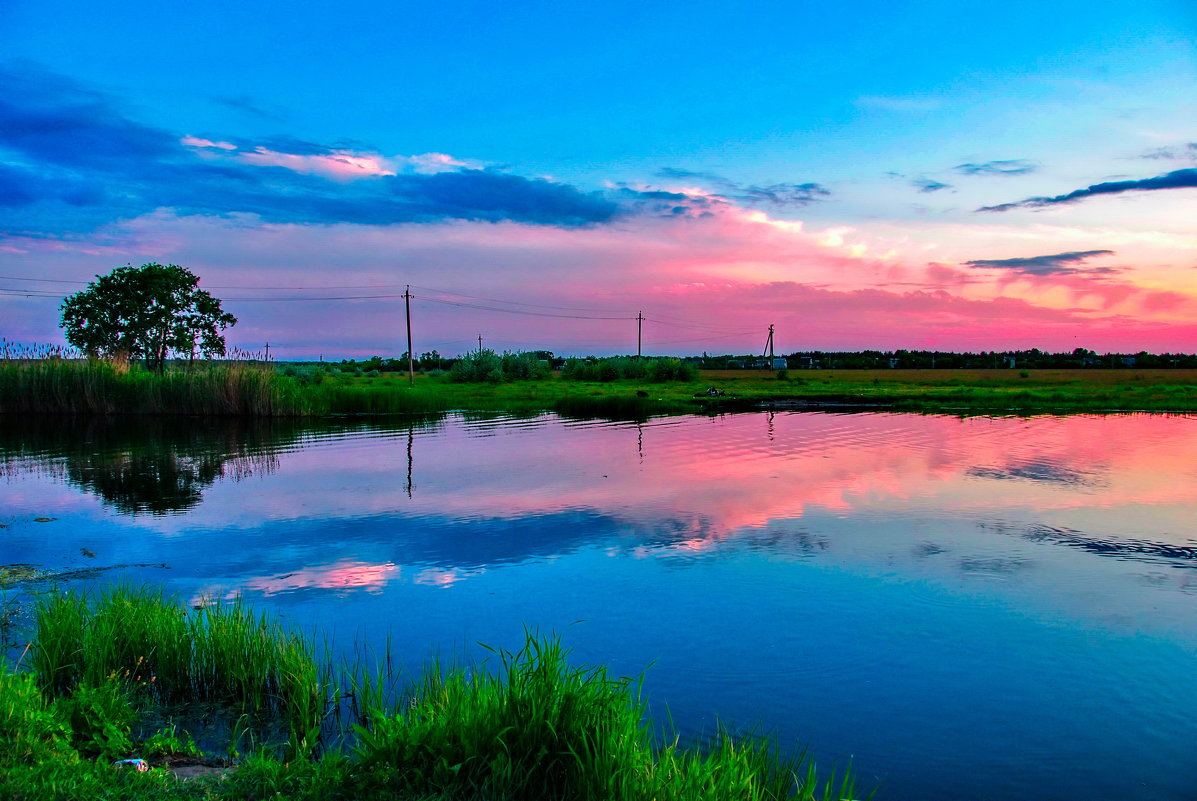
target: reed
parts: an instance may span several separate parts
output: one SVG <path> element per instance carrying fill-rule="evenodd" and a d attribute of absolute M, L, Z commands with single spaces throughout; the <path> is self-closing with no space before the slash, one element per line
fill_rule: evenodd
<path fill-rule="evenodd" d="M 645 713 L 640 681 L 611 675 L 602 667 L 574 666 L 557 638 L 528 633 L 520 651 L 496 651 L 495 670 L 430 667 L 411 688 L 395 694 L 390 658 L 370 668 L 362 658 L 341 668 L 336 679 L 349 689 L 332 690 L 331 672 L 317 663 L 314 644 L 235 601 L 186 610 L 156 591 L 118 587 L 93 596 L 53 595 L 42 600 L 36 612 L 37 635 L 28 673 L 0 665 L 0 794 L 7 798 L 149 797 L 165 799 L 321 798 L 330 800 L 579 801 L 764 801 L 856 798 L 851 773 L 819 782 L 813 763 L 803 754 L 787 758 L 766 738 L 720 733 L 707 747 L 682 746 L 676 737 L 661 746 Z M 173 726 L 135 745 L 133 718 L 145 705 L 207 701 L 238 709 L 274 711 L 291 730 L 286 748 L 253 752 L 226 780 L 211 784 L 171 783 L 161 770 L 142 776 L 108 767 L 112 758 L 139 748 L 142 755 L 196 751 L 189 734 Z M 359 722 L 339 747 L 317 748 L 332 715 L 347 700 Z M 242 713 L 231 736 L 239 742 L 247 715 Z"/>
<path fill-rule="evenodd" d="M 74 595 L 51 595 L 41 600 L 35 613 L 36 639 L 32 655 L 34 672 L 52 697 L 65 697 L 81 686 L 97 686 L 115 678 L 136 694 L 158 704 L 210 702 L 241 710 L 271 713 L 285 722 L 293 736 L 293 745 L 309 750 L 314 747 L 328 703 L 330 681 L 326 670 L 318 665 L 311 642 L 286 631 L 264 615 L 255 616 L 239 601 L 210 603 L 190 613 L 164 598 L 160 591 L 119 586 L 91 599 Z"/>
<path fill-rule="evenodd" d="M 855 790 L 851 776 L 819 783 L 813 763 L 803 754 L 785 759 L 774 744 L 756 736 L 740 740 L 724 731 L 709 749 L 685 748 L 675 740 L 664 748 L 656 748 L 637 680 L 613 677 L 602 667 L 572 666 L 559 640 L 528 634 L 523 648 L 516 652 L 497 651 L 500 669 L 494 673 L 432 667 L 401 703 L 388 709 L 374 709 L 365 725 L 358 726 L 353 760 L 360 770 L 358 787 L 365 795 L 532 801 L 638 801 L 651 799 L 763 801 L 781 799 L 851 799 Z"/>
<path fill-rule="evenodd" d="M 147 371 L 139 367 L 99 360 L 44 359 L 32 361 L 0 360 L 0 413 L 101 415 L 108 414 L 167 414 L 280 416 L 306 414 L 302 396 L 294 382 L 276 375 L 271 369 L 253 364 L 236 362 L 200 365 L 193 369 L 169 369 L 161 374 Z"/>

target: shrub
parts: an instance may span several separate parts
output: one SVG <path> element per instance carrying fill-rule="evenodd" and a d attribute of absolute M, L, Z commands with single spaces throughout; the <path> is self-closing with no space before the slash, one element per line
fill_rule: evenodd
<path fill-rule="evenodd" d="M 520 352 L 515 353 L 504 352 L 501 356 L 490 350 L 486 349 L 463 356 L 454 363 L 449 375 L 451 381 L 461 383 L 498 383 L 506 381 L 527 380 L 535 380 L 546 378 L 550 372 L 548 366 L 532 353 Z"/>
<path fill-rule="evenodd" d="M 573 380 L 605 383 L 619 379 L 646 379 L 653 382 L 680 381 L 690 381 L 697 378 L 698 371 L 694 365 L 673 357 L 655 358 L 611 357 L 598 359 L 591 357 L 586 359 L 571 358 L 566 361 L 562 371 L 562 378 Z"/>

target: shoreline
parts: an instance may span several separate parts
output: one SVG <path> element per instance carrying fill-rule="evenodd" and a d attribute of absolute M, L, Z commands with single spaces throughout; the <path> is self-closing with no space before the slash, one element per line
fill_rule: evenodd
<path fill-rule="evenodd" d="M 139 369 L 120 369 L 103 362 L 42 362 L 0 365 L 0 414 L 95 416 L 133 415 L 304 418 L 429 414 L 450 412 L 557 413 L 564 416 L 628 418 L 680 414 L 713 414 L 767 410 L 883 411 L 958 414 L 1197 413 L 1197 369 L 947 370 L 805 370 L 785 372 L 738 370 L 702 370 L 696 380 L 653 382 L 641 378 L 603 382 L 570 380 L 557 373 L 545 378 L 494 383 L 453 383 L 447 375 L 418 374 L 410 386 L 406 373 L 353 374 L 316 366 L 299 373 L 246 363 L 209 364 L 192 370 L 171 369 L 160 375 Z"/>

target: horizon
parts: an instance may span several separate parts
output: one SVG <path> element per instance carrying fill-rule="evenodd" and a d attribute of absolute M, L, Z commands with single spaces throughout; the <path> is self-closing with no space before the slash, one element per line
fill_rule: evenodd
<path fill-rule="evenodd" d="M 331 351 L 352 359 L 406 351 L 402 292 L 411 285 L 415 351 L 466 352 L 480 334 L 493 350 L 551 350 L 562 355 L 634 353 L 640 312 L 645 353 L 755 353 L 776 324 L 776 352 L 892 350 L 1193 353 L 1197 348 L 1197 8 L 1181 0 L 1145 0 L 1130 7 L 1093 7 L 1075 0 L 1009 3 L 999 16 L 934 0 L 900 9 L 874 1 L 850 9 L 772 2 L 737 8 L 698 2 L 681 14 L 665 3 L 533 4 L 517 9 L 474 3 L 365 4 L 344 18 L 269 3 L 250 9 L 221 0 L 185 9 L 122 3 L 97 21 L 78 0 L 16 0 L 0 13 L 0 244 L 0 335 L 11 341 L 62 343 L 58 303 L 94 278 L 124 264 L 173 263 L 188 268 L 241 322 L 225 333 L 230 346 L 255 351 L 268 341 L 280 361 L 311 360 Z"/>

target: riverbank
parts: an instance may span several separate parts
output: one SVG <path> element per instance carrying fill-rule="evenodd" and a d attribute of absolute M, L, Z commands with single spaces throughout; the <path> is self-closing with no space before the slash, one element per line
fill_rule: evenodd
<path fill-rule="evenodd" d="M 396 693 L 386 665 L 338 667 L 321 660 L 313 638 L 283 629 L 277 621 L 232 602 L 187 608 L 153 591 L 119 588 L 91 597 L 51 594 L 37 604 L 34 639 L 13 664 L 0 659 L 0 796 L 16 801 L 91 798 L 145 798 L 199 801 L 271 799 L 494 801 L 569 801 L 855 799 L 851 774 L 818 780 L 813 763 L 801 754 L 788 758 L 770 741 L 718 732 L 704 748 L 688 747 L 647 719 L 636 680 L 612 677 L 601 667 L 571 665 L 559 640 L 530 634 L 517 652 L 495 651 L 495 662 L 466 669 L 432 666 L 409 688 Z"/>
<path fill-rule="evenodd" d="M 496 383 L 453 383 L 447 375 L 416 375 L 414 386 L 403 373 L 350 374 L 313 366 L 285 372 L 249 363 L 224 363 L 191 370 L 173 368 L 162 375 L 95 362 L 46 362 L 0 365 L 0 413 L 97 415 L 124 414 L 312 417 L 335 415 L 411 414 L 466 411 L 526 414 L 550 411 L 569 416 L 635 419 L 658 414 L 711 413 L 760 409 L 867 408 L 969 414 L 1022 413 L 1197 412 L 1197 370 L 1128 369 L 1026 370 L 905 370 L 701 371 L 697 380 L 654 383 L 645 380 L 577 381 L 554 375 L 542 379 Z"/>

